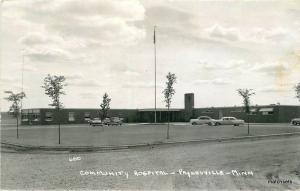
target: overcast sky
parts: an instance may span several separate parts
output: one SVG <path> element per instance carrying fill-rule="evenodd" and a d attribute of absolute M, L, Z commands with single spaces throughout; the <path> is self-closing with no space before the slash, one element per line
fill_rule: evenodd
<path fill-rule="evenodd" d="M 21 91 L 22 55 L 24 53 L 24 89 L 27 97 L 24 101 L 24 108 L 48 107 L 50 100 L 41 87 L 44 77 L 48 74 L 64 75 L 67 79 L 66 95 L 62 98 L 65 107 L 80 108 L 98 108 L 103 94 L 107 92 L 112 99 L 111 108 L 154 108 L 154 69 L 153 26 L 157 24 L 157 107 L 164 107 L 162 91 L 165 85 L 165 77 L 168 72 L 175 73 L 178 79 L 175 85 L 176 93 L 172 104 L 173 108 L 182 108 L 184 104 L 184 93 L 195 92 L 195 107 L 226 106 L 241 105 L 242 101 L 235 91 L 239 88 L 252 88 L 256 93 L 252 100 L 252 104 L 269 104 L 278 103 L 292 105 L 298 104 L 293 87 L 300 79 L 300 1 L 233 1 L 167 0 L 146 1 L 130 0 L 115 1 L 111 0 L 1 0 L 1 93 L 5 90 Z M 9 104 L 1 98 L 1 108 L 6 111 Z"/>

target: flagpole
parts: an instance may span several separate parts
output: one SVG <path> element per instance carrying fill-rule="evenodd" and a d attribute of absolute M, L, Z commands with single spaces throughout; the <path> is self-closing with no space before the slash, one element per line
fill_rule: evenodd
<path fill-rule="evenodd" d="M 155 25 L 154 28 L 154 40 L 153 38 L 154 42 L 154 65 L 155 73 L 154 71 L 155 75 L 155 107 L 154 118 L 154 122 L 157 123 L 156 114 L 156 35 L 155 37 L 156 33 L 155 35 L 156 29 L 155 31 L 156 27 Z"/>

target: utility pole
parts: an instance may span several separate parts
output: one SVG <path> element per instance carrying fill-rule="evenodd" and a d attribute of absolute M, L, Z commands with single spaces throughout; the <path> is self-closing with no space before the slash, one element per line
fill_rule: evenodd
<path fill-rule="evenodd" d="M 21 73 L 22 71 L 21 76 L 21 82 L 22 84 L 21 83 L 22 94 L 24 91 L 23 85 L 24 81 L 24 49 L 22 49 L 22 69 Z M 23 97 L 21 100 L 20 114 L 21 112 L 21 124 L 22 122 L 22 116 L 23 102 Z M 18 136 L 18 128 L 17 130 L 17 138 Z M 19 117 L 18 115 L 17 118 Z"/>
<path fill-rule="evenodd" d="M 154 118 L 154 122 L 157 123 L 156 114 L 156 26 L 154 26 L 154 34 L 153 38 L 154 48 L 154 67 L 155 73 L 154 71 L 155 75 L 155 105 Z"/>
<path fill-rule="evenodd" d="M 21 78 L 22 76 L 21 81 L 22 85 L 21 83 L 22 92 L 24 92 L 23 88 L 24 78 L 24 48 L 22 51 L 22 74 Z M 23 107 L 22 108 L 23 105 L 23 101 L 22 100 L 24 99 L 21 99 L 21 110 Z"/>

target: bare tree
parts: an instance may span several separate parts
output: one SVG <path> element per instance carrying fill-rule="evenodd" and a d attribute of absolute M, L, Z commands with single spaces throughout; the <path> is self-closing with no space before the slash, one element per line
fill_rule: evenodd
<path fill-rule="evenodd" d="M 9 112 L 13 114 L 13 115 L 16 119 L 17 129 L 17 138 L 19 138 L 18 128 L 19 124 L 19 116 L 21 107 L 20 104 L 23 98 L 27 97 L 26 96 L 24 92 L 16 93 L 16 94 L 11 91 L 5 91 L 4 93 L 10 94 L 9 95 L 9 96 L 5 98 L 3 99 L 5 99 L 12 103 L 9 109 Z"/>
<path fill-rule="evenodd" d="M 109 110 L 110 109 L 110 105 L 111 97 L 110 99 L 108 95 L 106 92 L 103 96 L 103 99 L 101 104 L 100 105 L 101 118 L 102 120 L 106 118 Z"/>
<path fill-rule="evenodd" d="M 296 95 L 296 99 L 297 97 L 300 103 L 300 83 L 298 83 L 295 87 Z"/>
<path fill-rule="evenodd" d="M 63 88 L 67 85 L 65 82 L 66 78 L 63 76 L 55 76 L 57 75 L 51 76 L 49 73 L 44 79 L 44 85 L 40 87 L 44 88 L 45 92 L 45 94 L 49 96 L 52 100 L 52 103 L 48 105 L 55 107 L 57 109 L 58 117 L 58 124 L 59 142 L 60 145 L 60 123 L 61 123 L 60 118 L 60 110 L 63 106 L 63 105 L 60 100 L 61 95 L 65 95 L 65 93 L 63 90 Z"/>
<path fill-rule="evenodd" d="M 172 97 L 175 93 L 175 89 L 173 87 L 174 83 L 176 83 L 176 78 L 175 74 L 173 74 L 169 72 L 166 77 L 167 78 L 166 87 L 163 91 L 164 96 L 165 100 L 164 100 L 166 104 L 166 106 L 168 109 L 168 122 L 167 135 L 167 139 L 169 139 L 169 128 L 170 124 L 169 126 L 170 120 L 170 109 L 172 98 Z"/>
<path fill-rule="evenodd" d="M 250 97 L 256 93 L 251 89 L 239 89 L 237 90 L 239 95 L 242 96 L 243 100 L 243 102 L 246 115 L 247 113 L 248 129 L 248 135 L 250 134 L 249 123 L 250 107 Z"/>

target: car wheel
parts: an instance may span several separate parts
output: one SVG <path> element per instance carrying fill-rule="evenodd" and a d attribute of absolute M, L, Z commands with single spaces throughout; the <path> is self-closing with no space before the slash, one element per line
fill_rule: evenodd
<path fill-rule="evenodd" d="M 194 123 L 193 121 L 192 125 L 196 125 L 195 121 Z"/>
<path fill-rule="evenodd" d="M 216 124 L 215 122 L 215 126 L 217 126 L 221 125 L 221 124 L 217 122 Z"/>
<path fill-rule="evenodd" d="M 210 126 L 214 125 L 210 122 L 207 124 Z"/>

